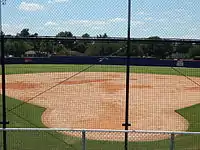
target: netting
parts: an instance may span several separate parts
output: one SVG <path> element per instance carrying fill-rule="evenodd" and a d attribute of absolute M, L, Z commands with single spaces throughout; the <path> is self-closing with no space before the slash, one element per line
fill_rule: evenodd
<path fill-rule="evenodd" d="M 0 1 L 6 5 L 1 7 L 2 26 L 1 33 L 1 89 L 0 115 L 1 127 L 22 128 L 45 128 L 96 129 L 108 129 L 117 130 L 128 129 L 133 130 L 172 131 L 182 131 L 199 132 L 200 69 L 199 23 L 199 2 L 195 0 L 185 1 L 181 0 L 171 1 L 150 1 L 146 0 L 140 1 L 123 1 L 111 0 L 103 1 L 79 0 L 75 1 L 69 0 L 53 0 L 45 1 L 29 0 L 20 2 Z M 88 131 L 86 142 L 89 149 L 128 149 L 168 149 L 171 143 L 171 150 L 188 148 L 199 149 L 198 135 L 175 135 L 175 144 L 168 142 L 172 135 L 161 133 L 129 133 L 126 140 L 125 133 L 111 132 L 96 133 Z M 4 136 L 0 146 L 5 145 L 5 137 L 9 138 L 8 149 L 29 149 L 33 147 L 38 149 L 81 149 L 81 132 L 30 131 L 16 131 L 11 135 L 10 131 L 4 131 Z M 132 10 L 128 15 L 128 7 Z M 129 139 L 129 146 L 125 145 Z M 31 138 L 20 139 L 27 136 Z M 38 141 L 42 143 L 35 146 Z"/>

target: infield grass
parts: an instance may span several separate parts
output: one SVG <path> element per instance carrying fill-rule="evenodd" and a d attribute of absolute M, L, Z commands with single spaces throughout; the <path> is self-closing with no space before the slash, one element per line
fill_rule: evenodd
<path fill-rule="evenodd" d="M 8 149 L 11 150 L 64 150 L 62 149 L 76 150 L 81 149 L 81 140 L 82 139 L 64 135 L 56 132 L 50 131 L 10 131 L 7 132 L 8 136 Z M 25 127 L 44 127 L 41 121 L 41 116 L 45 109 L 37 106 L 25 103 L 21 106 L 13 110 L 7 112 L 8 121 L 10 121 L 9 127 L 18 127 L 16 128 Z M 50 72 L 76 72 L 90 65 L 6 65 L 6 74 L 22 74 L 27 73 Z M 188 131 L 200 131 L 200 116 L 196 114 L 200 114 L 200 104 L 189 107 L 175 111 L 189 121 L 189 127 Z M 175 144 L 176 150 L 182 150 L 187 149 L 200 150 L 200 135 L 183 135 L 175 137 Z M 130 142 L 128 147 L 132 150 L 169 150 L 169 140 L 160 140 L 162 141 L 148 142 Z M 123 149 L 123 142 L 115 142 L 88 140 L 87 143 L 87 150 L 118 150 Z M 170 68 L 166 67 L 131 67 L 131 72 L 142 73 L 167 74 L 180 75 L 179 73 Z M 125 72 L 125 66 L 95 66 L 86 71 L 91 72 Z M 176 68 L 181 72 L 189 76 L 195 76 L 200 77 L 200 69 L 186 68 Z M 21 101 L 6 97 L 8 110 L 21 103 Z M 0 146 L 2 149 L 2 136 L 0 136 L 1 140 Z M 1 110 L 0 115 L 2 121 L 2 112 Z M 80 133 L 76 134 L 81 137 Z M 158 135 L 151 135 L 154 136 L 160 136 Z"/>

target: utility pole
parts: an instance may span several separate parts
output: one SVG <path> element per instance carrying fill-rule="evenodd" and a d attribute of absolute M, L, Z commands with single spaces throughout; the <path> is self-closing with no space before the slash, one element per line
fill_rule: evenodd
<path fill-rule="evenodd" d="M 5 85 L 5 60 L 4 43 L 4 35 L 2 29 L 2 5 L 5 5 L 6 4 L 6 0 L 0 0 L 0 27 L 1 43 L 1 60 L 2 76 L 2 119 L 3 119 L 0 123 L 1 125 L 2 123 L 3 129 L 6 129 L 6 125 L 8 124 L 6 116 L 6 105 L 5 88 L 6 90 Z M 3 130 L 3 150 L 7 150 L 7 143 L 6 130 Z"/>

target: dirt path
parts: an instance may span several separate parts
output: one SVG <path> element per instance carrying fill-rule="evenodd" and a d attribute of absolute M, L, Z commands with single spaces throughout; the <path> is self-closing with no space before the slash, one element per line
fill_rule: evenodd
<path fill-rule="evenodd" d="M 124 122 L 125 92 L 125 73 L 83 73 L 73 78 L 64 82 L 58 86 L 31 100 L 29 103 L 35 104 L 47 108 L 42 117 L 42 121 L 47 127 L 64 128 L 106 129 L 124 129 L 121 124 Z M 180 76 L 163 75 L 141 74 L 136 74 L 131 74 L 130 91 L 130 122 L 132 125 L 129 129 L 144 130 L 169 130 L 176 131 L 187 130 L 188 126 L 188 121 L 173 111 L 175 110 L 200 103 L 200 88 L 184 77 Z M 6 76 L 6 80 L 7 96 L 26 101 L 48 88 L 61 82 L 75 73 L 43 73 L 31 74 L 9 75 Z M 88 133 L 87 138 L 92 139 L 123 140 L 123 134 L 109 133 L 104 134 L 94 133 Z M 138 134 L 130 138 L 133 141 L 155 140 L 169 138 L 165 135 L 154 136 L 150 135 Z M 200 78 L 191 77 L 191 78 L 200 84 Z"/>

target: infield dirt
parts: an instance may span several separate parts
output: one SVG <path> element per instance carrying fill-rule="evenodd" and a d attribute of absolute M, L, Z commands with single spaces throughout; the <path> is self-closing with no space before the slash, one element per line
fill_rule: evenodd
<path fill-rule="evenodd" d="M 65 81 L 65 79 L 76 73 L 74 72 L 66 73 L 43 73 L 29 74 L 7 75 L 6 78 L 6 95 L 13 98 L 17 99 L 46 108 L 46 110 L 42 116 L 42 121 L 45 126 L 52 128 L 99 129 L 124 129 L 121 124 L 124 123 L 125 109 L 125 101 L 126 97 L 125 92 L 125 73 L 86 72 Z M 130 82 L 130 89 L 129 122 L 132 124 L 130 128 L 132 130 L 152 130 L 185 131 L 188 127 L 188 122 L 181 116 L 175 112 L 175 110 L 200 103 L 200 88 L 189 80 L 182 76 L 168 75 L 142 74 L 131 73 Z M 87 139 L 110 140 L 123 140 L 123 134 L 119 133 L 87 133 Z M 168 135 L 157 135 L 153 136 L 149 134 L 148 135 L 131 133 L 130 141 L 141 141 L 158 140 L 168 138 Z M 190 77 L 196 82 L 200 83 L 200 78 L 194 77 Z M 47 90 L 47 91 L 38 96 L 35 96 L 46 90 Z M 48 91 L 51 86 L 56 86 Z"/>

